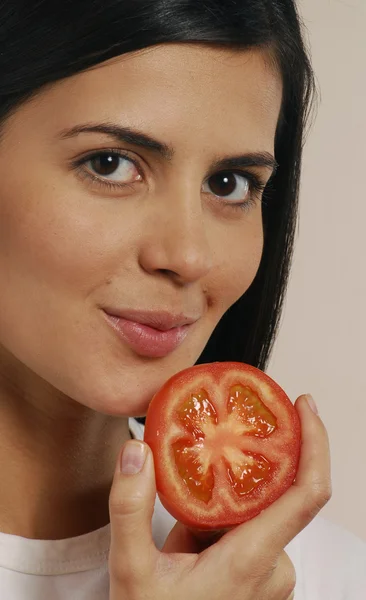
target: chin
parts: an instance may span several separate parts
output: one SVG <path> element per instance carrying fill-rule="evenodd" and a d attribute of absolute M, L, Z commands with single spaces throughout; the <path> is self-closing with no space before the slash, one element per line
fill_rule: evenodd
<path fill-rule="evenodd" d="M 151 400 L 154 395 L 161 387 L 167 379 L 177 372 L 193 364 L 182 363 L 178 364 L 163 364 L 160 360 L 153 363 L 145 364 L 143 368 L 130 366 L 111 376 L 109 372 L 95 374 L 83 382 L 79 380 L 69 395 L 78 403 L 102 414 L 119 417 L 141 417 L 146 415 Z"/>
<path fill-rule="evenodd" d="M 127 385 L 121 385 L 117 392 L 115 389 L 111 390 L 108 386 L 101 386 L 96 383 L 91 387 L 80 389 L 80 386 L 71 397 L 78 404 L 88 408 L 98 413 L 110 416 L 121 417 L 128 417 L 145 416 L 150 402 L 154 394 L 160 386 L 152 387 L 145 385 L 143 389 L 136 385 L 133 388 Z"/>
<path fill-rule="evenodd" d="M 148 358 L 140 356 L 124 348 L 104 344 L 97 341 L 87 346 L 74 343 L 70 348 L 62 349 L 61 356 L 54 356 L 45 362 L 48 368 L 42 370 L 41 376 L 59 392 L 76 403 L 102 414 L 118 417 L 128 417 L 145 416 L 152 398 L 167 380 L 178 372 L 195 364 L 202 351 L 203 344 L 183 344 L 180 348 L 162 358 Z"/>

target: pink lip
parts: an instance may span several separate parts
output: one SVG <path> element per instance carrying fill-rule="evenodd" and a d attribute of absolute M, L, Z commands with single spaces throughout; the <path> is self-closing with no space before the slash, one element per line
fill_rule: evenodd
<path fill-rule="evenodd" d="M 106 307 L 104 307 L 104 312 L 110 315 L 145 325 L 158 330 L 164 331 L 173 328 L 194 323 L 201 316 L 188 316 L 182 313 L 176 314 L 166 311 L 144 311 L 132 309 L 121 309 Z"/>
<path fill-rule="evenodd" d="M 183 341 L 188 333 L 189 324 L 168 329 L 164 331 L 157 329 L 145 324 L 109 314 L 103 311 L 107 321 L 117 333 L 135 352 L 141 356 L 152 357 L 164 357 L 178 347 Z"/>

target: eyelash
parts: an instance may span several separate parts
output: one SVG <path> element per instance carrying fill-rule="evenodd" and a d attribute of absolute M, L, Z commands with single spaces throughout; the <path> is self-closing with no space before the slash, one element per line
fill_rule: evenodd
<path fill-rule="evenodd" d="M 104 149 L 83 157 L 71 163 L 71 167 L 77 171 L 79 176 L 83 179 L 87 179 L 100 186 L 112 190 L 129 188 L 132 189 L 134 184 L 123 184 L 106 180 L 99 176 L 95 175 L 83 168 L 88 161 L 103 155 L 114 155 L 127 160 L 133 164 L 141 177 L 143 177 L 143 173 L 138 162 L 128 154 L 118 149 Z M 245 171 L 237 168 L 237 170 L 225 170 L 212 174 L 211 177 L 220 173 L 228 173 L 238 175 L 247 179 L 249 183 L 249 198 L 244 202 L 240 203 L 228 202 L 224 202 L 225 206 L 230 209 L 246 211 L 255 206 L 257 201 L 263 193 L 268 184 L 262 181 L 261 178 L 252 172 Z M 213 194 L 215 197 L 220 198 L 220 196 Z"/>

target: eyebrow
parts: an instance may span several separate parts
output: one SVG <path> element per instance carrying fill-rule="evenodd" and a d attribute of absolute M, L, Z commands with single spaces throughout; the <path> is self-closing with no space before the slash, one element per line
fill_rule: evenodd
<path fill-rule="evenodd" d="M 113 138 L 119 142 L 131 144 L 154 152 L 169 162 L 173 159 L 175 152 L 173 147 L 154 138 L 138 130 L 129 127 L 106 123 L 88 123 L 75 126 L 69 129 L 63 129 L 59 135 L 60 139 L 69 139 L 85 133 L 97 133 L 107 135 Z M 234 156 L 229 156 L 215 160 L 211 167 L 216 170 L 222 170 L 240 167 L 267 167 L 274 173 L 277 169 L 279 165 L 272 154 L 266 151 L 251 152 Z"/>

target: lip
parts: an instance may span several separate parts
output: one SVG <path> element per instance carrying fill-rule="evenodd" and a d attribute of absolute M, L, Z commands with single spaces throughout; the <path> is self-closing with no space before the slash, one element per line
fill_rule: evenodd
<path fill-rule="evenodd" d="M 199 316 L 190 317 L 182 313 L 178 314 L 174 314 L 167 311 L 138 311 L 133 309 L 125 310 L 120 310 L 107 307 L 103 309 L 106 314 L 128 320 L 145 325 L 157 330 L 164 331 L 177 327 L 191 324 L 198 320 Z"/>
<path fill-rule="evenodd" d="M 183 315 L 173 315 L 169 313 L 161 312 L 157 313 L 145 313 L 134 311 L 122 311 L 118 316 L 114 310 L 112 314 L 103 309 L 104 316 L 106 320 L 112 327 L 123 341 L 127 343 L 135 352 L 141 356 L 150 357 L 164 357 L 176 349 L 183 341 L 187 335 L 190 327 L 197 319 L 188 318 Z"/>

